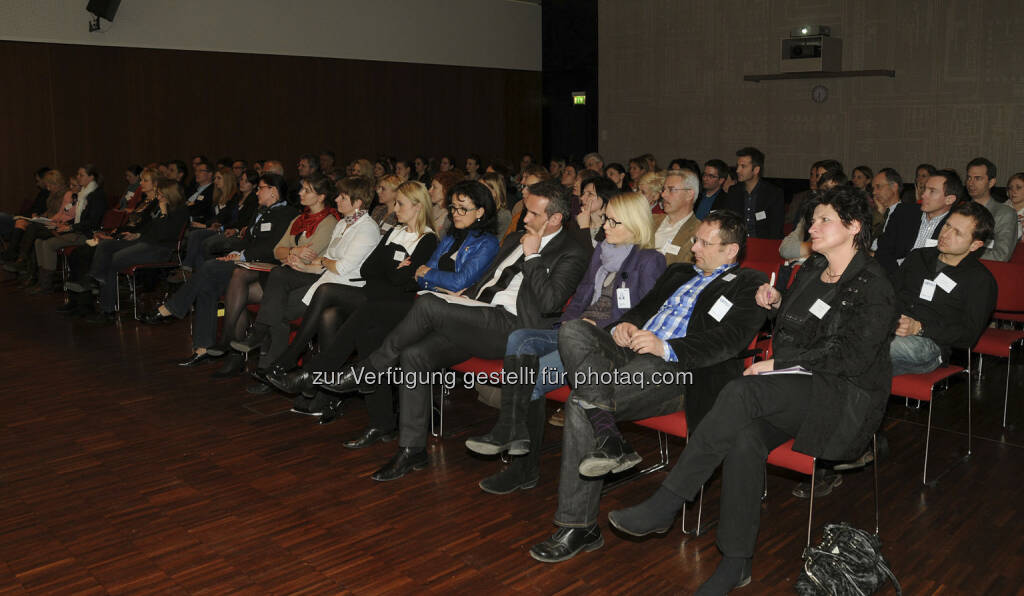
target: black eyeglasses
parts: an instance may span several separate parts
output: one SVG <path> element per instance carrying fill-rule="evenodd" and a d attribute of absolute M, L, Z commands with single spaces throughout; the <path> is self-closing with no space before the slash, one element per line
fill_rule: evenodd
<path fill-rule="evenodd" d="M 602 215 L 602 225 L 608 224 L 609 229 L 613 229 L 618 226 L 624 223 L 620 221 L 607 216 L 608 215 Z"/>
<path fill-rule="evenodd" d="M 471 211 L 475 211 L 479 207 L 468 208 L 451 205 L 448 210 L 455 215 L 463 216 L 471 212 Z"/>

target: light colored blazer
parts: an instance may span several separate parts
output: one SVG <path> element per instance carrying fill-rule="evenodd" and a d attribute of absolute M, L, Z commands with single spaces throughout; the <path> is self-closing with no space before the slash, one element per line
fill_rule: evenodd
<path fill-rule="evenodd" d="M 311 286 L 301 300 L 308 305 L 318 287 L 325 283 L 338 283 L 358 287 L 365 285 L 366 281 L 350 281 L 361 278 L 360 269 L 364 261 L 379 243 L 380 233 L 377 223 L 367 214 L 361 217 L 349 227 L 343 220 L 335 226 L 331 240 L 324 254 L 326 258 L 336 261 L 337 274 L 328 268 Z"/>

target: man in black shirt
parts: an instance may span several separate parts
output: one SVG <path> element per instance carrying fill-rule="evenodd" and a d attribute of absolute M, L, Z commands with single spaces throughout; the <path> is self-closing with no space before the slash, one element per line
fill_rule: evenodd
<path fill-rule="evenodd" d="M 753 147 L 746 147 L 736 151 L 737 159 L 736 174 L 739 183 L 730 188 L 728 194 L 715 204 L 714 209 L 726 209 L 734 211 L 744 217 L 750 238 L 783 238 L 785 204 L 783 193 L 781 189 L 761 179 L 765 156 L 761 151 Z"/>
<path fill-rule="evenodd" d="M 966 347 L 974 344 L 987 325 L 996 300 L 997 286 L 994 277 L 978 260 L 979 251 L 993 236 L 994 219 L 987 209 L 977 203 L 965 202 L 954 207 L 939 234 L 937 246 L 913 250 L 903 263 L 894 281 L 900 318 L 895 337 L 890 347 L 894 375 L 931 372 L 948 360 L 951 346 Z"/>

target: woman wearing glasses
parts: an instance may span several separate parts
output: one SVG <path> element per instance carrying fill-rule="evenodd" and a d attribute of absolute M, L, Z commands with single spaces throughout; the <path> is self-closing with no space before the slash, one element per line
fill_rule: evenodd
<path fill-rule="evenodd" d="M 457 184 L 449 191 L 447 199 L 451 215 L 449 231 L 426 262 L 413 268 L 411 272 L 419 288 L 448 293 L 458 293 L 475 283 L 491 263 L 498 250 L 495 222 L 495 206 L 491 193 L 481 182 L 464 181 Z M 303 394 L 296 402 L 295 411 L 300 413 L 323 414 L 322 423 L 328 422 L 336 416 L 339 402 L 324 394 L 316 395 L 310 371 L 333 371 L 338 369 L 357 351 L 364 356 L 378 348 L 387 334 L 402 320 L 412 305 L 414 294 L 410 292 L 385 294 L 368 288 L 373 297 L 351 313 L 331 337 L 321 337 L 321 352 L 309 360 L 302 370 L 285 375 L 283 368 L 273 370 L 267 377 L 273 384 L 286 392 Z M 394 411 L 390 400 L 378 400 L 386 403 L 370 405 L 370 425 L 360 438 L 345 444 L 351 448 L 359 448 L 390 437 L 394 432 Z"/>
<path fill-rule="evenodd" d="M 544 426 L 544 394 L 565 384 L 563 367 L 557 348 L 558 329 L 519 329 L 509 336 L 503 367 L 505 376 L 501 396 L 501 409 L 497 423 L 488 434 L 468 439 L 465 444 L 472 451 L 487 455 L 508 451 L 510 455 L 525 455 L 515 459 L 510 466 L 480 482 L 481 489 L 491 494 L 503 494 L 535 486 L 539 476 L 539 454 L 537 448 Z M 605 237 L 594 250 L 589 267 L 559 323 L 581 318 L 601 328 L 615 321 L 646 295 L 666 267 L 666 259 L 653 247 L 653 230 L 651 213 L 646 199 L 638 193 L 623 193 L 612 197 L 605 208 L 603 228 Z"/>

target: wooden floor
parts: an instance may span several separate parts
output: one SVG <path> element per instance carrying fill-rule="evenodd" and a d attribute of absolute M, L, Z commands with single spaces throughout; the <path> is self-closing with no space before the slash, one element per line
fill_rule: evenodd
<path fill-rule="evenodd" d="M 719 561 L 713 533 L 690 539 L 676 530 L 665 536 L 636 541 L 607 529 L 606 511 L 638 502 L 655 490 L 663 471 L 610 491 L 601 503 L 605 547 L 558 565 L 541 564 L 528 556 L 528 547 L 550 535 L 556 500 L 560 429 L 548 426 L 539 487 L 507 496 L 484 495 L 476 483 L 501 465 L 495 460 L 473 456 L 462 445 L 466 436 L 487 431 L 496 413 L 460 390 L 448 402 L 450 436 L 430 444 L 431 467 L 393 483 L 376 483 L 367 477 L 393 454 L 395 443 L 354 452 L 340 446 L 367 423 L 362 403 L 351 401 L 345 417 L 327 426 L 287 411 L 291 403 L 278 394 L 248 395 L 244 379 L 211 380 L 212 367 L 184 370 L 173 365 L 190 351 L 186 324 L 145 328 L 127 317 L 117 326 L 99 327 L 55 314 L 57 295 L 29 298 L 6 282 L 0 285 L 0 423 L 0 593 L 424 593 L 692 593 Z M 894 455 L 881 466 L 884 549 L 907 594 L 1024 594 L 1024 482 L 1024 435 L 1000 426 L 1006 364 L 987 360 L 982 389 L 974 394 L 974 455 L 929 489 L 920 485 L 927 407 L 914 410 L 893 399 L 885 425 Z M 800 569 L 807 505 L 789 494 L 796 478 L 771 471 L 752 583 L 743 594 L 789 594 Z M 938 472 L 966 448 L 966 383 L 958 382 L 936 402 L 931 460 Z M 852 472 L 832 495 L 817 500 L 816 522 L 847 520 L 866 528 L 871 524 L 871 474 Z M 655 433 L 626 424 L 625 433 L 649 463 L 656 459 Z M 1024 369 L 1015 367 L 1010 416 L 1024 422 L 1024 405 L 1020 401 Z M 717 517 L 718 480 L 709 486 L 706 514 Z M 673 443 L 673 461 L 682 445 Z"/>

